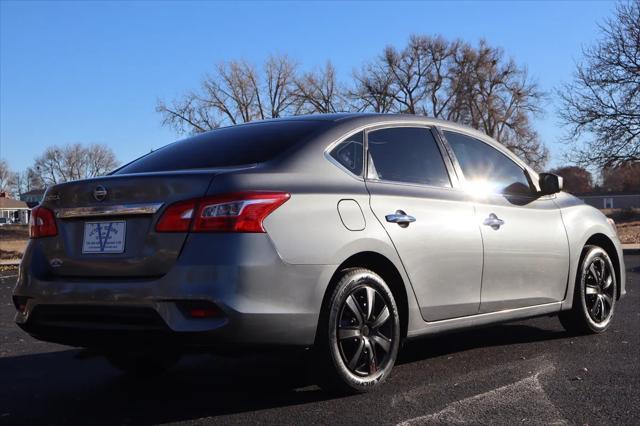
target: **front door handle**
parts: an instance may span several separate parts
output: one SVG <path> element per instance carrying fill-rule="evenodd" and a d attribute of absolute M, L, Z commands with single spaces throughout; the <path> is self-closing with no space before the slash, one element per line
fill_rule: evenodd
<path fill-rule="evenodd" d="M 490 226 L 493 230 L 498 230 L 505 223 L 503 219 L 498 218 L 496 214 L 492 213 L 483 221 L 483 225 Z"/>
<path fill-rule="evenodd" d="M 416 221 L 415 217 L 408 215 L 402 210 L 398 210 L 394 213 L 385 216 L 386 221 L 391 223 L 395 223 L 402 227 L 407 227 L 411 223 Z"/>

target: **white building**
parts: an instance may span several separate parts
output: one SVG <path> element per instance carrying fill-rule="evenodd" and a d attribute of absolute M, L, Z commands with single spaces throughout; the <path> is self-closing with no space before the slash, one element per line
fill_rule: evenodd
<path fill-rule="evenodd" d="M 1 192 L 0 195 L 0 217 L 8 219 L 8 221 L 17 223 L 26 224 L 29 222 L 30 210 L 26 203 L 22 201 L 9 198 L 5 192 Z"/>

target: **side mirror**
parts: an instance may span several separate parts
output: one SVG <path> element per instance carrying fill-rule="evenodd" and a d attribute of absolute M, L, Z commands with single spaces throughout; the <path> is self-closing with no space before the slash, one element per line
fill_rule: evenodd
<path fill-rule="evenodd" d="M 539 176 L 539 184 L 541 191 L 541 195 L 549 195 L 557 193 L 561 191 L 563 187 L 563 178 L 557 175 L 549 173 L 541 173 Z"/>

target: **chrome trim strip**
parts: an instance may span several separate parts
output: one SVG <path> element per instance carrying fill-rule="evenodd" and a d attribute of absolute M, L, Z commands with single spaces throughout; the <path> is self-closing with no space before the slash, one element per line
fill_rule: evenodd
<path fill-rule="evenodd" d="M 142 204 L 129 204 L 102 206 L 83 207 L 56 209 L 56 218 L 64 219 L 73 218 L 96 217 L 122 216 L 141 215 L 150 215 L 155 213 L 162 207 L 163 203 L 146 203 Z"/>

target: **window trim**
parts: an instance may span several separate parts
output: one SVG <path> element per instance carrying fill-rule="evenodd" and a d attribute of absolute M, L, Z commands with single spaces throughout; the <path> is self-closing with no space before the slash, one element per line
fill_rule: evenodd
<path fill-rule="evenodd" d="M 451 190 L 455 190 L 459 189 L 459 183 L 453 167 L 453 163 L 439 137 L 435 130 L 435 126 L 423 123 L 406 122 L 400 123 L 382 123 L 372 125 L 365 129 L 365 164 L 364 177 L 367 182 L 391 184 L 405 186 L 418 187 L 432 189 Z M 442 159 L 446 173 L 451 186 L 441 186 L 409 182 L 375 178 L 369 177 L 369 158 L 368 139 L 369 133 L 390 128 L 418 128 L 426 130 L 432 135 Z"/>
<path fill-rule="evenodd" d="M 460 130 L 446 127 L 439 128 L 442 134 L 442 137 L 455 163 L 457 172 L 459 169 L 460 174 L 459 178 L 463 187 L 466 185 L 467 179 L 453 148 L 446 138 L 445 132 L 456 133 L 474 140 L 485 145 L 501 154 L 510 161 L 517 167 L 521 169 L 528 183 L 530 190 L 530 194 L 520 194 L 500 192 L 495 192 L 491 195 L 506 196 L 515 196 L 531 198 L 540 198 L 537 185 L 536 186 L 528 168 L 519 163 L 522 160 L 517 161 L 513 158 L 513 154 L 505 148 L 499 148 L 488 142 L 480 138 Z"/>

